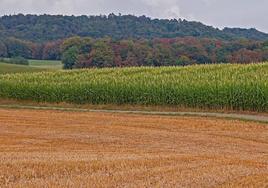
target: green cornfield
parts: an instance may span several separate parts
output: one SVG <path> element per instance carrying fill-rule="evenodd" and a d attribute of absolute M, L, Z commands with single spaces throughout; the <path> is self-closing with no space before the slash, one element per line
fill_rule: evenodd
<path fill-rule="evenodd" d="M 61 71 L 52 72 L 12 74 L 0 75 L 0 98 L 6 99 L 29 100 L 40 102 L 63 102 L 81 104 L 123 104 L 158 105 L 168 105 L 182 107 L 214 109 L 244 110 L 266 112 L 268 111 L 268 63 L 262 63 L 260 64 L 238 65 L 207 65 L 183 67 L 163 67 L 159 68 L 147 67 L 123 68 L 112 68 L 83 70 Z"/>

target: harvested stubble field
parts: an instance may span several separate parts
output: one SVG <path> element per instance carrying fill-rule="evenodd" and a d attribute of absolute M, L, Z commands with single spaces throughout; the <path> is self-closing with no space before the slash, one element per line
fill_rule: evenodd
<path fill-rule="evenodd" d="M 266 124 L 211 118 L 137 115 L 123 114 L 79 112 L 45 111 L 0 109 L 0 187 L 8 186 L 13 187 L 268 187 L 268 128 Z"/>

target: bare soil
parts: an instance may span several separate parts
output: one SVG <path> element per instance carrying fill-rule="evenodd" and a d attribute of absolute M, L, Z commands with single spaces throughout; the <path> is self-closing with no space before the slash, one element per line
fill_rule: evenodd
<path fill-rule="evenodd" d="M 184 117 L 151 115 L 124 114 L 93 112 L 68 112 L 45 110 L 0 109 L 0 187 L 130 187 L 268 187 L 268 128 L 267 124 L 210 118 L 198 117 Z"/>

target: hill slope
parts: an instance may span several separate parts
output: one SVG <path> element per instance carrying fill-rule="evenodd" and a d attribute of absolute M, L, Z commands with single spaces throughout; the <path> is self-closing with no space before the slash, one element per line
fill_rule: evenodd
<path fill-rule="evenodd" d="M 41 42 L 61 39 L 76 35 L 81 36 L 87 36 L 97 38 L 108 36 L 115 39 L 136 38 L 145 38 L 149 39 L 154 38 L 169 38 L 190 36 L 215 38 L 228 40 L 242 38 L 257 40 L 268 40 L 268 34 L 263 33 L 253 29 L 247 29 L 239 30 L 226 28 L 228 29 L 221 30 L 203 24 L 199 22 L 191 22 L 184 20 L 151 19 L 144 16 L 138 17 L 130 15 L 118 16 L 111 14 L 108 16 L 64 16 L 59 15 L 55 16 L 49 15 L 26 15 L 18 14 L 20 15 L 6 16 L 0 17 L 0 37 L 15 37 L 21 39 L 37 42 Z"/>
<path fill-rule="evenodd" d="M 47 61 L 33 60 L 29 60 L 29 64 L 28 66 L 26 65 L 8 64 L 9 63 L 0 62 L 0 75 L 3 74 L 18 73 L 35 72 L 52 71 L 59 70 L 63 67 L 62 66 L 60 61 Z"/>
<path fill-rule="evenodd" d="M 29 72 L 40 72 L 46 70 L 44 69 L 39 68 L 23 65 L 19 65 L 11 64 L 1 63 L 0 61 L 0 74 L 14 73 Z"/>

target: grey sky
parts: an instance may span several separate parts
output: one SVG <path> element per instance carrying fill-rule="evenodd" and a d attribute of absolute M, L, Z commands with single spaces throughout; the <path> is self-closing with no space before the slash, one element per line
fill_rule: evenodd
<path fill-rule="evenodd" d="M 76 15 L 96 15 L 113 13 L 117 14 L 120 13 L 125 14 L 144 15 L 156 18 L 183 18 L 190 20 L 200 21 L 206 24 L 221 28 L 225 26 L 232 27 L 241 27 L 250 28 L 252 27 L 268 33 L 268 27 L 267 14 L 268 0 L 0 0 L 0 15 L 21 13 L 30 14 L 53 14 Z"/>

